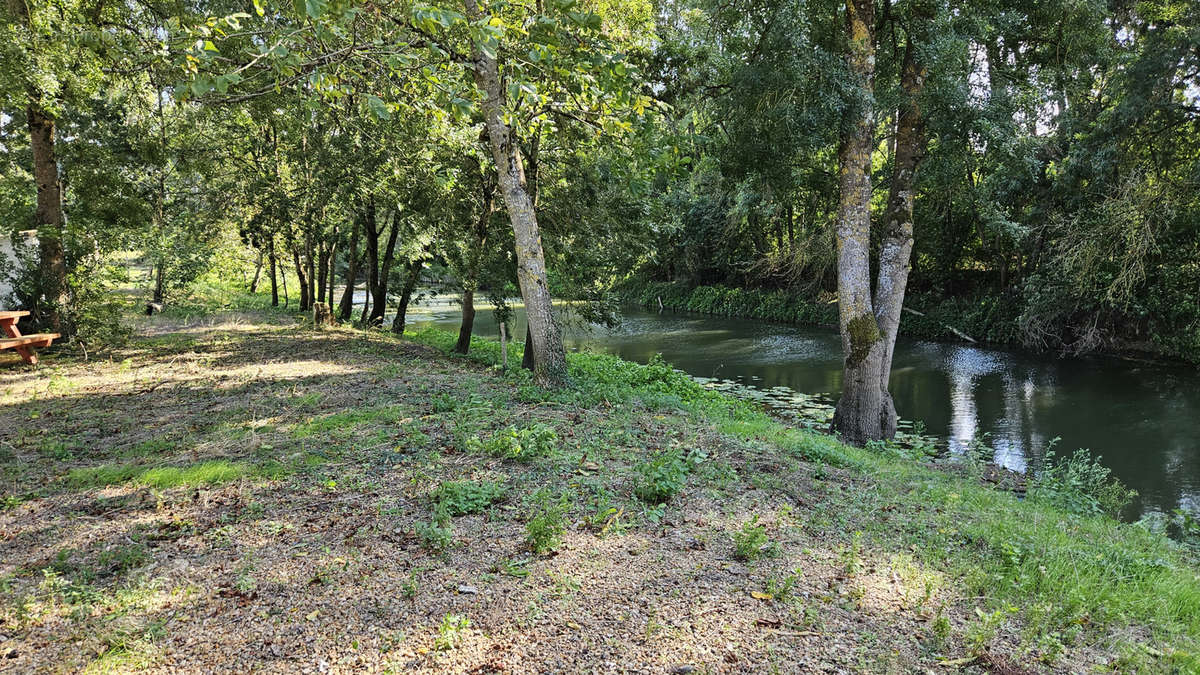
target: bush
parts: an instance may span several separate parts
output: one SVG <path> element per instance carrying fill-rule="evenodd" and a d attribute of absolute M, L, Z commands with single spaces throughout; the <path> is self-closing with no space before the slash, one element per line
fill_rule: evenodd
<path fill-rule="evenodd" d="M 1040 469 L 1029 483 L 1029 498 L 1044 500 L 1067 512 L 1083 516 L 1104 515 L 1115 518 L 1138 494 L 1124 485 L 1112 475 L 1111 470 L 1101 464 L 1100 457 L 1092 458 L 1089 450 L 1081 449 L 1069 458 L 1059 458 L 1053 450 L 1047 452 Z"/>

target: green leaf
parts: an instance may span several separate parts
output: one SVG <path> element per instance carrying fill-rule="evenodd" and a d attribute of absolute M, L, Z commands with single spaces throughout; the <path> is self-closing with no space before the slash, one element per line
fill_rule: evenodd
<path fill-rule="evenodd" d="M 378 119 L 387 120 L 391 118 L 391 113 L 387 105 L 379 98 L 373 95 L 369 95 L 367 99 L 368 105 L 371 111 Z"/>

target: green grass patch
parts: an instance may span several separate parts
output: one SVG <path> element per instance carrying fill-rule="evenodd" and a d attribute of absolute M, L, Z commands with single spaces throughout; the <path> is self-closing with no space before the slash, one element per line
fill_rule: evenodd
<path fill-rule="evenodd" d="M 310 438 L 344 431 L 368 424 L 395 424 L 404 418 L 404 408 L 398 405 L 390 405 L 370 408 L 359 408 L 317 417 L 293 427 L 291 435 L 296 438 Z"/>
<path fill-rule="evenodd" d="M 66 475 L 65 482 L 70 487 L 80 489 L 126 484 L 131 484 L 159 488 L 167 488 L 186 485 L 193 486 L 219 484 L 247 477 L 274 477 L 276 471 L 268 466 L 257 466 L 245 463 L 222 460 L 213 460 L 189 466 L 172 466 L 150 467 L 135 465 L 107 465 L 73 469 Z"/>

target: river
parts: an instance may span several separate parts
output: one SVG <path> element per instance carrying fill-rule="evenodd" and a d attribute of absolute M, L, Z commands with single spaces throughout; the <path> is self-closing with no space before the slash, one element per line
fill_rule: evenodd
<path fill-rule="evenodd" d="M 1036 462 L 1056 438 L 1059 453 L 1087 447 L 1140 495 L 1127 517 L 1184 508 L 1200 514 L 1200 370 L 1184 365 L 1147 363 L 1104 357 L 1066 359 L 992 347 L 900 339 L 897 346 L 890 387 L 901 418 L 923 422 L 927 433 L 943 439 L 953 452 L 978 439 L 993 449 L 995 463 L 1020 472 Z M 841 388 L 842 362 L 839 338 L 834 329 L 783 325 L 769 322 L 626 307 L 620 325 L 613 329 L 567 321 L 564 332 L 568 349 L 599 351 L 644 364 L 657 353 L 676 367 L 695 376 L 732 380 L 757 388 L 783 387 L 836 400 Z M 412 311 L 412 325 L 431 324 L 450 330 L 458 329 L 461 311 L 454 298 L 442 295 L 424 298 Z M 500 331 L 489 308 L 479 308 L 475 327 L 477 335 L 497 337 Z M 524 338 L 524 315 L 518 309 L 514 334 Z"/>

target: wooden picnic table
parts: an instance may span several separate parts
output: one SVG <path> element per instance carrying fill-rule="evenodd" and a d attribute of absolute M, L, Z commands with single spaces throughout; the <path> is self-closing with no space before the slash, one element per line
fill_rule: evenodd
<path fill-rule="evenodd" d="M 30 314 L 28 311 L 0 311 L 0 350 L 15 349 L 27 364 L 36 365 L 38 361 L 34 348 L 49 347 L 55 339 L 61 336 L 56 333 L 45 333 L 26 335 L 22 335 L 17 326 L 19 319 Z"/>

